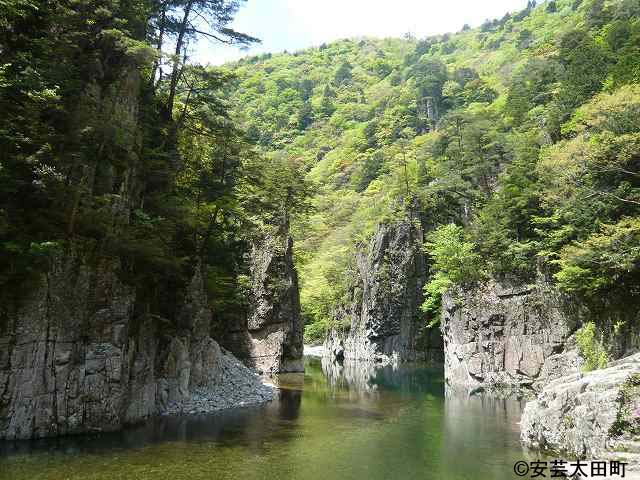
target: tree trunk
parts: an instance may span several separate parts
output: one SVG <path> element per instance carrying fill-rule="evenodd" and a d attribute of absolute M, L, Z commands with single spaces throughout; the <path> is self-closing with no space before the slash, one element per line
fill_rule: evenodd
<path fill-rule="evenodd" d="M 158 55 L 158 59 L 154 63 L 150 79 L 150 86 L 154 88 L 161 81 L 162 77 L 162 70 L 160 64 L 162 60 L 162 50 L 164 35 L 166 20 L 166 4 L 162 5 L 162 10 L 159 28 L 159 35 L 157 47 Z M 155 76 L 159 69 L 160 71 L 158 80 L 157 84 L 156 82 Z"/>
<path fill-rule="evenodd" d="M 172 72 L 169 95 L 167 106 L 167 112 L 170 118 L 172 115 L 173 107 L 175 100 L 175 96 L 180 70 L 180 55 L 184 42 L 184 37 L 188 26 L 189 18 L 194 2 L 194 0 L 192 0 L 185 6 L 183 18 L 176 43 L 175 55 Z"/>

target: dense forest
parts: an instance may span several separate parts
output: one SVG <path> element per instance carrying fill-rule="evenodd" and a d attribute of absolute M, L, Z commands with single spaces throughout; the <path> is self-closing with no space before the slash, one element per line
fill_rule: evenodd
<path fill-rule="evenodd" d="M 441 294 L 452 286 L 496 277 L 528 282 L 542 275 L 595 307 L 624 296 L 627 302 L 639 297 L 640 238 L 640 5 L 637 0 L 551 0 L 486 22 L 474 29 L 465 25 L 460 32 L 424 38 L 344 40 L 298 52 L 253 56 L 219 69 L 190 63 L 189 47 L 200 38 L 247 46 L 259 40 L 229 28 L 242 1 L 172 0 L 121 1 L 113 0 L 71 1 L 7 0 L 0 3 L 0 290 L 8 297 L 21 293 L 34 273 L 48 270 L 54 252 L 76 248 L 118 258 L 125 281 L 145 288 L 139 305 L 167 317 L 196 265 L 205 265 L 211 306 L 220 318 L 244 308 L 247 278 L 246 254 L 252 238 L 290 227 L 294 234 L 307 341 L 319 341 L 334 321 L 333 311 L 348 287 L 354 256 L 380 223 L 402 219 L 419 223 L 428 234 L 424 248 L 431 259 L 423 309 L 425 327 L 437 325 Z M 136 185 L 134 198 L 122 195 Z"/>
<path fill-rule="evenodd" d="M 362 247 L 380 223 L 405 219 L 420 223 L 428 234 L 424 248 L 431 259 L 423 309 L 425 327 L 438 324 L 441 295 L 452 286 L 495 277 L 529 283 L 542 276 L 592 307 L 596 325 L 598 309 L 624 298 L 627 305 L 638 298 L 640 281 L 640 4 L 635 0 L 557 0 L 537 4 L 532 0 L 525 9 L 459 32 L 420 39 L 349 39 L 298 52 L 249 57 L 229 67 L 235 77 L 228 87 L 236 118 L 251 141 L 271 160 L 288 163 L 289 172 L 310 195 L 293 220 L 307 341 L 319 341 L 334 323 L 333 311 L 346 293 L 354 267 L 354 251 Z M 624 331 L 623 318 L 604 327 L 607 334 Z"/>
<path fill-rule="evenodd" d="M 67 1 L 11 0 L 0 2 L 0 254 L 0 290 L 6 301 L 19 299 L 39 273 L 48 271 L 58 252 L 77 252 L 82 259 L 116 259 L 120 277 L 140 290 L 136 308 L 170 319 L 197 264 L 205 267 L 211 308 L 220 315 L 241 311 L 246 303 L 246 254 L 253 238 L 282 228 L 295 205 L 281 179 L 289 170 L 284 158 L 265 160 L 252 146 L 231 118 L 221 89 L 229 84 L 229 73 L 191 63 L 188 54 L 195 41 L 205 38 L 232 45 L 248 45 L 259 40 L 229 28 L 243 1 L 173 0 L 124 1 L 114 0 Z"/>

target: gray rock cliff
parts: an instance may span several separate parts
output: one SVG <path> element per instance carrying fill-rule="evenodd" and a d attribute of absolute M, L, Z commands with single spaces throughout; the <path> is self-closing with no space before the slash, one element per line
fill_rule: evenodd
<path fill-rule="evenodd" d="M 336 323 L 343 326 L 330 330 L 324 346 L 328 355 L 339 359 L 379 361 L 385 363 L 399 361 L 422 360 L 439 360 L 442 350 L 439 332 L 423 332 L 424 321 L 419 308 L 423 301 L 422 289 L 426 279 L 426 259 L 421 247 L 424 240 L 422 229 L 407 221 L 394 224 L 383 224 L 379 226 L 366 251 L 359 252 L 356 257 L 356 273 L 350 293 L 350 300 L 337 308 L 335 314 Z"/>
<path fill-rule="evenodd" d="M 448 384 L 474 389 L 481 387 L 527 387 L 540 388 L 546 381 L 579 370 L 579 357 L 569 346 L 569 336 L 575 328 L 572 319 L 572 305 L 551 286 L 544 283 L 522 286 L 502 285 L 494 281 L 470 288 L 453 290 L 443 297 L 441 325 L 445 348 L 445 377 Z"/>
<path fill-rule="evenodd" d="M 124 425 L 164 412 L 214 410 L 235 403 L 229 399 L 240 399 L 238 384 L 244 386 L 250 401 L 271 398 L 274 393 L 266 390 L 250 369 L 237 367 L 234 359 L 218 345 L 220 330 L 212 327 L 212 314 L 205 288 L 207 272 L 192 249 L 190 257 L 173 263 L 136 242 L 135 214 L 146 202 L 159 201 L 170 188 L 170 178 L 179 169 L 180 157 L 173 149 L 171 135 L 158 141 L 171 153 L 166 173 L 151 176 L 143 157 L 141 80 L 139 68 L 122 67 L 110 82 L 90 81 L 76 100 L 72 116 L 73 145 L 85 145 L 86 125 L 108 124 L 100 155 L 81 149 L 67 152 L 68 156 L 84 155 L 68 174 L 75 191 L 61 207 L 69 216 L 66 236 L 39 266 L 19 277 L 29 282 L 0 290 L 0 439 L 25 439 L 121 429 Z M 255 358 L 278 366 L 274 369 L 300 369 L 302 348 L 302 327 L 299 320 L 298 289 L 289 239 L 283 245 L 278 236 L 253 249 L 251 301 L 254 313 L 242 329 L 256 341 Z"/>
<path fill-rule="evenodd" d="M 229 328 L 222 342 L 249 366 L 264 374 L 271 374 L 303 371 L 303 327 L 300 315 L 300 305 L 298 279 L 293 260 L 293 241 L 286 231 L 273 234 L 269 234 L 253 244 L 250 260 L 249 308 L 247 318 L 237 322 Z"/>
<path fill-rule="evenodd" d="M 220 380 L 220 347 L 209 335 L 211 316 L 206 300 L 200 271 L 196 269 L 191 284 L 187 286 L 184 303 L 179 310 L 181 326 L 168 328 L 170 321 L 150 315 L 135 316 L 134 311 L 136 292 L 118 278 L 119 260 L 101 256 L 95 265 L 89 262 L 87 251 L 72 250 L 56 256 L 48 273 L 42 275 L 27 296 L 14 304 L 3 305 L 3 314 L 8 320 L 0 331 L 0 439 L 23 439 L 113 430 L 161 412 L 168 403 L 187 400 L 193 389 L 216 385 Z"/>

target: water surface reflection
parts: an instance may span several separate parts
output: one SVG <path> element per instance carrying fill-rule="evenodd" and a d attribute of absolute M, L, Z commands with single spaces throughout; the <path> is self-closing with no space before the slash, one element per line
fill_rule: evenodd
<path fill-rule="evenodd" d="M 356 479 L 510 479 L 514 461 L 522 457 L 517 428 L 522 404 L 515 400 L 498 400 L 484 396 L 474 397 L 445 390 L 440 369 L 416 365 L 378 367 L 373 364 L 336 363 L 309 359 L 305 375 L 283 375 L 279 380 L 281 388 L 279 399 L 267 405 L 197 417 L 168 417 L 156 419 L 118 433 L 43 441 L 0 444 L 0 479 L 110 479 L 119 478 L 156 479 L 323 479 L 335 478 Z"/>

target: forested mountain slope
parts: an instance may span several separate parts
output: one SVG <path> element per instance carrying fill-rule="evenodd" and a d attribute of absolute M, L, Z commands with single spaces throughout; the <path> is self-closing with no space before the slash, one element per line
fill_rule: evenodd
<path fill-rule="evenodd" d="M 425 289 L 424 324 L 437 323 L 441 294 L 454 284 L 463 284 L 491 277 L 527 282 L 541 274 L 594 308 L 623 297 L 629 309 L 638 296 L 640 257 L 640 4 L 637 0 L 561 0 L 544 2 L 484 23 L 478 30 L 465 27 L 458 33 L 419 39 L 349 39 L 298 52 L 247 58 L 230 67 L 236 77 L 229 92 L 237 117 L 255 143 L 273 159 L 289 164 L 289 176 L 277 179 L 281 185 L 289 184 L 293 196 L 300 187 L 312 193 L 293 219 L 298 267 L 302 281 L 302 302 L 308 341 L 321 339 L 326 328 L 335 323 L 334 311 L 348 289 L 354 269 L 354 252 L 366 244 L 379 223 L 409 218 L 427 231 L 426 250 L 430 259 L 429 278 Z"/>

